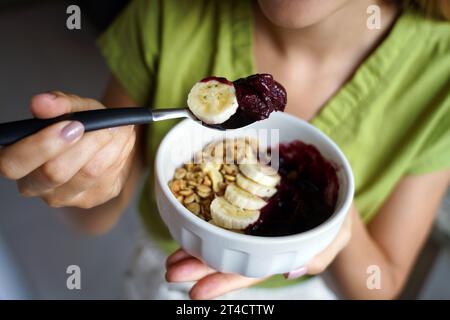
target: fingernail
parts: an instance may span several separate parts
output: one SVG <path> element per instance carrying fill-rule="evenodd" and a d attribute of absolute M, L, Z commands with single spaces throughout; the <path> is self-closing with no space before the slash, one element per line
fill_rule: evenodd
<path fill-rule="evenodd" d="M 290 280 L 298 278 L 306 274 L 307 272 L 307 268 L 304 266 L 301 267 L 285 274 L 284 275 L 286 279 Z"/>
<path fill-rule="evenodd" d="M 68 142 L 70 142 L 76 139 L 82 135 L 84 131 L 84 127 L 81 122 L 76 121 L 72 121 L 74 122 L 71 122 L 61 130 L 61 137 Z"/>
<path fill-rule="evenodd" d="M 42 96 L 44 96 L 44 97 L 49 99 L 52 100 L 56 99 L 57 97 L 56 95 L 50 92 L 46 92 L 48 93 L 43 93 Z"/>

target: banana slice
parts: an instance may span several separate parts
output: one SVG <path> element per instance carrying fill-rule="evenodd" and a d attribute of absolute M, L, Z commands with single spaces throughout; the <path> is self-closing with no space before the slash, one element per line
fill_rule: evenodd
<path fill-rule="evenodd" d="M 236 113 L 238 106 L 234 85 L 231 83 L 220 82 L 216 80 L 205 80 L 196 83 L 192 88 L 188 96 L 187 103 L 190 110 L 199 120 L 209 124 L 219 124 L 224 122 L 229 119 L 232 115 Z"/>
<path fill-rule="evenodd" d="M 225 198 L 221 197 L 216 197 L 212 202 L 210 206 L 211 214 L 213 221 L 212 223 L 218 226 L 229 229 L 242 230 L 246 228 L 250 225 L 256 222 L 259 218 L 260 212 L 256 210 L 244 210 L 239 208 L 228 202 Z"/>
<path fill-rule="evenodd" d="M 209 223 L 216 226 L 221 227 L 213 220 L 215 219 L 211 219 L 207 222 Z"/>
<path fill-rule="evenodd" d="M 267 203 L 262 199 L 240 188 L 234 184 L 229 184 L 226 189 L 224 196 L 227 201 L 236 206 L 242 209 L 251 210 L 258 210 L 264 207 Z"/>
<path fill-rule="evenodd" d="M 236 183 L 238 186 L 254 195 L 261 197 L 270 197 L 274 195 L 277 191 L 277 189 L 273 187 L 270 187 L 259 184 L 251 180 L 240 174 L 239 173 L 236 177 Z"/>
<path fill-rule="evenodd" d="M 222 165 L 214 162 L 206 162 L 201 165 L 202 169 L 202 171 L 206 173 L 210 178 L 212 183 L 212 187 L 215 193 L 220 191 L 221 184 L 223 183 L 223 177 L 219 171 L 221 166 Z"/>
<path fill-rule="evenodd" d="M 269 187 L 275 187 L 279 183 L 280 177 L 278 173 L 271 167 L 266 165 L 258 164 L 253 164 L 243 163 L 239 165 L 240 171 L 248 178 L 259 184 Z"/>

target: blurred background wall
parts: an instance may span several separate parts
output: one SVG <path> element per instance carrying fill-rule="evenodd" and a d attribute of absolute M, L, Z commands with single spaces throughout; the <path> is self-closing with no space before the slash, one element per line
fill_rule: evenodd
<path fill-rule="evenodd" d="M 122 277 L 132 254 L 133 244 L 141 231 L 134 201 L 117 226 L 107 235 L 95 238 L 76 234 L 61 222 L 59 210 L 49 208 L 38 199 L 25 199 L 18 194 L 15 183 L 0 178 L 0 299 L 14 298 L 61 299 L 105 299 L 121 297 Z M 35 93 L 56 89 L 99 99 L 109 77 L 108 69 L 94 44 L 95 38 L 124 5 L 126 0 L 90 0 L 73 2 L 59 1 L 0 0 L 0 122 L 10 121 L 30 116 L 28 109 L 29 98 Z M 433 235 L 426 245 L 404 293 L 403 298 L 426 298 L 450 299 L 450 256 L 448 247 L 450 230 L 450 196 L 448 196 L 441 210 Z M 82 14 L 82 30 L 66 30 L 66 7 L 74 2 L 80 5 Z M 81 290 L 67 290 L 66 285 L 66 267 L 72 264 L 80 265 L 82 277 Z"/>

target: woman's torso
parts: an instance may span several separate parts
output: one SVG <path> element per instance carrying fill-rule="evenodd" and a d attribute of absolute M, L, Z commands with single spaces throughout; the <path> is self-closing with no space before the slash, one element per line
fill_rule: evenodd
<path fill-rule="evenodd" d="M 447 24 L 427 21 L 411 10 L 401 15 L 387 36 L 362 63 L 348 81 L 324 103 L 316 103 L 309 113 L 312 123 L 333 139 L 345 153 L 352 167 L 355 178 L 355 202 L 364 220 L 369 220 L 388 196 L 403 175 L 431 171 L 447 164 L 447 158 L 437 157 L 438 151 L 448 145 L 449 139 L 443 137 L 450 127 L 449 70 L 450 31 Z M 187 94 L 195 81 L 209 75 L 218 75 L 234 79 L 260 71 L 272 71 L 255 62 L 254 49 L 254 19 L 251 1 L 157 1 L 137 0 L 104 36 L 103 43 L 105 56 L 108 60 L 108 49 L 117 49 L 108 45 L 108 40 L 117 41 L 117 35 L 130 36 L 121 29 L 140 24 L 136 48 L 128 47 L 129 56 L 141 57 L 148 71 L 134 68 L 134 72 L 148 72 L 136 78 L 148 79 L 148 83 L 139 83 L 141 95 L 134 96 L 138 103 L 146 100 L 151 107 L 177 107 L 185 105 Z M 141 199 L 141 209 L 143 220 L 153 238 L 167 251 L 173 251 L 176 246 L 159 217 L 153 197 L 152 176 L 151 172 Z M 175 122 L 163 122 L 150 126 L 148 132 L 148 157 L 151 169 L 154 155 L 160 140 Z M 138 92 L 127 79 L 126 61 L 119 62 L 120 55 L 110 59 L 110 65 L 118 78 L 133 92 Z M 293 113 L 296 108 L 304 108 L 304 104 L 295 102 L 288 110 Z M 135 22 L 133 14 L 142 16 Z M 288 101 L 290 92 L 295 95 L 295 89 L 288 90 Z M 301 101 L 303 97 L 295 97 L 294 101 Z"/>

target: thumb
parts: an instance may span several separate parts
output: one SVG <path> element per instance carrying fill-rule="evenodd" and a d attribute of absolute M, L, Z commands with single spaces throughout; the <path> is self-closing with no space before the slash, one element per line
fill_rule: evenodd
<path fill-rule="evenodd" d="M 38 94 L 32 97 L 30 103 L 30 109 L 33 115 L 38 118 L 50 118 L 59 116 L 68 113 L 80 111 L 105 108 L 100 102 L 93 99 L 80 97 L 75 95 L 67 94 L 57 91 L 53 91 L 51 92 Z"/>

